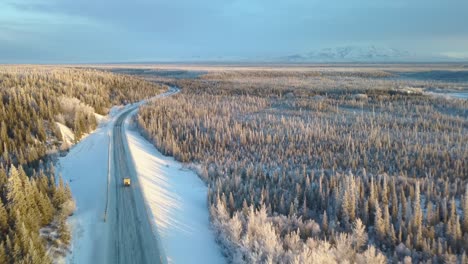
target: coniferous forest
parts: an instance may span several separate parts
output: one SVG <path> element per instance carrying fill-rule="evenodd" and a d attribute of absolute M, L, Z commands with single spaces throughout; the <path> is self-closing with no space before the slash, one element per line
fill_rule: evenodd
<path fill-rule="evenodd" d="M 72 130 L 76 141 L 97 127 L 96 114 L 106 115 L 112 106 L 136 101 L 159 93 L 163 90 L 163 86 L 152 83 L 133 77 L 89 69 L 82 69 L 67 67 L 30 66 L 1 66 L 0 71 L 0 230 L 0 263 L 50 263 L 55 254 L 63 254 L 71 238 L 70 232 L 65 220 L 75 209 L 69 185 L 63 182 L 60 175 L 55 175 L 53 164 L 58 154 L 68 148 L 63 139 L 58 124 L 64 125 Z"/>
<path fill-rule="evenodd" d="M 468 84 L 431 80 L 401 80 L 396 73 L 383 70 L 365 69 L 351 70 L 231 69 L 210 69 L 198 78 L 171 80 L 183 90 L 179 95 L 157 101 L 140 109 L 137 121 L 142 133 L 165 154 L 192 165 L 209 186 L 208 199 L 213 224 L 218 233 L 218 239 L 231 263 L 388 263 L 467 263 L 468 239 L 468 163 L 468 101 L 461 99 L 451 99 L 429 95 L 427 91 L 466 89 Z"/>

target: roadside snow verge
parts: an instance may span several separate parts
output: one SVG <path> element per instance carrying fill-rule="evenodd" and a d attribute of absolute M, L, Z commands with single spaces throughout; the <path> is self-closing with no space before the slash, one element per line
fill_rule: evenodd
<path fill-rule="evenodd" d="M 150 210 L 149 214 L 153 222 L 157 227 L 158 234 L 169 263 L 226 263 L 220 248 L 215 241 L 215 235 L 210 225 L 208 208 L 206 199 L 207 195 L 207 188 L 201 179 L 192 171 L 185 168 L 171 157 L 163 156 L 152 144 L 142 137 L 138 131 L 129 124 L 129 117 L 125 125 L 125 132 L 131 156 L 134 162 L 136 171 L 145 201 Z"/>
<path fill-rule="evenodd" d="M 69 183 L 76 203 L 76 210 L 72 216 L 68 218 L 72 233 L 72 239 L 70 247 L 70 253 L 66 258 L 66 263 L 105 263 L 108 239 L 108 226 L 104 221 L 104 215 L 106 200 L 106 196 L 108 165 L 108 156 L 109 135 L 112 131 L 113 125 L 118 115 L 130 107 L 130 105 L 122 106 L 113 107 L 108 116 L 100 118 L 98 128 L 83 138 L 75 145 L 71 146 L 69 153 L 64 157 L 59 158 L 57 165 L 57 174 L 61 174 L 65 182 Z"/>

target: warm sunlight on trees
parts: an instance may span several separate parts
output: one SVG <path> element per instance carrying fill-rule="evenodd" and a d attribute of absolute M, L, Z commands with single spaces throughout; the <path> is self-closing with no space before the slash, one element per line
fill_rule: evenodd
<path fill-rule="evenodd" d="M 180 80 L 176 83 L 183 89 L 182 94 L 161 100 L 142 108 L 138 117 L 138 123 L 146 137 L 167 155 L 171 155 L 182 161 L 201 164 L 200 176 L 208 182 L 212 217 L 221 242 L 233 262 L 314 263 L 330 262 L 381 263 L 399 261 L 428 261 L 439 262 L 464 256 L 467 246 L 467 219 L 459 213 L 468 211 L 466 194 L 467 156 L 467 102 L 424 96 L 419 92 L 407 93 L 399 91 L 402 84 L 387 78 L 390 74 L 383 72 L 332 72 L 231 71 L 227 70 L 207 74 L 198 79 Z M 433 83 L 411 82 L 407 86 L 429 86 Z"/>

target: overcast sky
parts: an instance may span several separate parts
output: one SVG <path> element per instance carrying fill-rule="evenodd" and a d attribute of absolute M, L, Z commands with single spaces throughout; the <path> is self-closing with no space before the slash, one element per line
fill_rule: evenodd
<path fill-rule="evenodd" d="M 226 58 L 248 58 L 275 57 L 306 52 L 323 48 L 353 45 L 361 46 L 374 45 L 380 47 L 395 48 L 420 54 L 447 55 L 457 57 L 468 57 L 468 0 L 271 0 L 78 0 L 0 0 L 0 63 L 75 62 L 109 62 L 148 61 Z"/>

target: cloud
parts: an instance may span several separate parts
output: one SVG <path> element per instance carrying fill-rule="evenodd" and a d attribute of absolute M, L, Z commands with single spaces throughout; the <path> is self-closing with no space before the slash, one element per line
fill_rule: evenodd
<path fill-rule="evenodd" d="M 462 0 L 393 0 L 331 0 L 327 1 L 311 0 L 174 0 L 79 0 L 4 0 L 0 5 L 0 61 L 11 60 L 17 57 L 34 62 L 48 58 L 52 61 L 76 62 L 175 59 L 185 59 L 194 57 L 211 58 L 221 56 L 253 57 L 258 56 L 278 56 L 331 46 L 339 46 L 351 44 L 372 44 L 392 46 L 413 51 L 422 49 L 426 52 L 465 52 L 468 31 L 466 13 L 468 1 Z M 463 45 L 448 41 L 442 39 L 461 39 Z M 444 46 L 426 45 L 426 42 L 443 44 Z"/>

